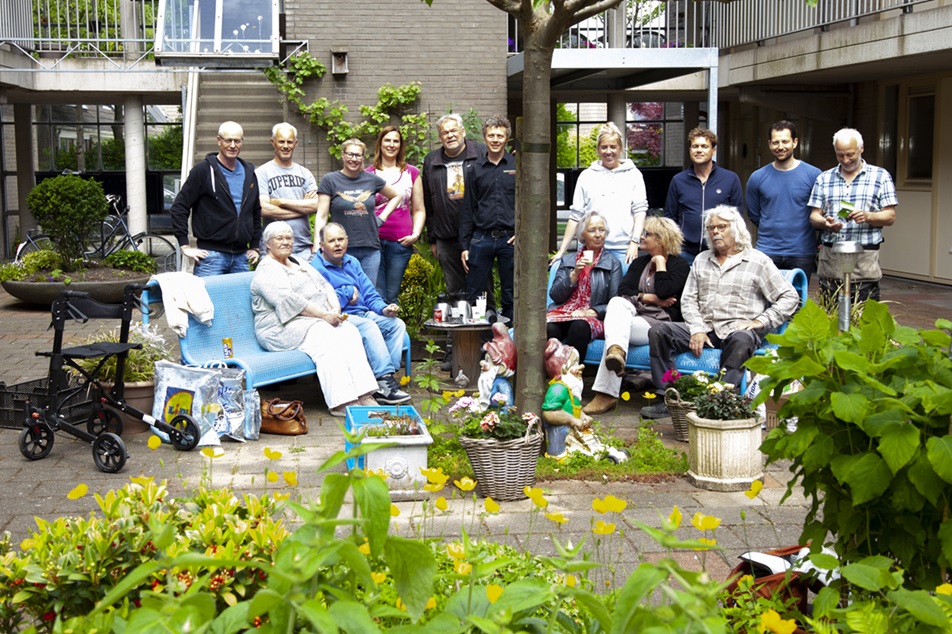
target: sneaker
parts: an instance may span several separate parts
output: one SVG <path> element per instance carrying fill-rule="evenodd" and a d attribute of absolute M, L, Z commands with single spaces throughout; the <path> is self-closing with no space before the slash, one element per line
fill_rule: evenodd
<path fill-rule="evenodd" d="M 411 400 L 411 396 L 407 393 L 401 390 L 392 374 L 377 379 L 379 390 L 372 396 L 379 404 L 392 405 L 397 405 L 406 403 Z"/>
<path fill-rule="evenodd" d="M 336 407 L 329 410 L 330 415 L 334 417 L 346 417 L 346 408 L 349 406 L 354 406 L 359 403 L 356 401 L 352 401 L 345 403 L 341 404 Z"/>
<path fill-rule="evenodd" d="M 657 404 L 643 407 L 640 412 L 641 418 L 652 419 L 656 419 L 669 417 L 670 413 L 665 403 L 663 401 Z"/>

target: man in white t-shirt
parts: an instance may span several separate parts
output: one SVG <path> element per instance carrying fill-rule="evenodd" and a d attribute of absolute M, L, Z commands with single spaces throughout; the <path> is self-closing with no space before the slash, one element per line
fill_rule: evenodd
<path fill-rule="evenodd" d="M 274 126 L 272 130 L 271 143 L 274 149 L 274 158 L 256 169 L 255 173 L 258 181 L 262 216 L 265 220 L 265 225 L 274 220 L 284 220 L 290 224 L 294 233 L 293 256 L 303 263 L 309 262 L 317 249 L 312 238 L 311 216 L 318 210 L 317 183 L 312 173 L 301 165 L 293 161 L 293 155 L 297 142 L 297 129 L 285 121 Z M 266 252 L 263 243 L 260 250 Z"/>

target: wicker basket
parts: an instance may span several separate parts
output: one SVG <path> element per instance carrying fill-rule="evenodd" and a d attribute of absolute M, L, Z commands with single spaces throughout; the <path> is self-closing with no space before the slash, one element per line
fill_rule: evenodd
<path fill-rule="evenodd" d="M 500 501 L 510 501 L 526 498 L 523 489 L 534 485 L 537 462 L 544 437 L 538 419 L 529 425 L 525 437 L 504 441 L 492 439 L 476 439 L 463 436 L 459 438 L 472 465 L 480 495 Z"/>
<path fill-rule="evenodd" d="M 665 391 L 665 403 L 671 416 L 675 433 L 675 440 L 683 442 L 688 442 L 689 438 L 688 423 L 686 417 L 687 412 L 695 410 L 694 402 L 690 401 L 683 401 L 677 389 L 668 387 Z"/>

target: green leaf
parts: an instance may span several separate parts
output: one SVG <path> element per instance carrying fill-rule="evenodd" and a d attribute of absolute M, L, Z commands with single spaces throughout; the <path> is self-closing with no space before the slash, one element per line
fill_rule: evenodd
<path fill-rule="evenodd" d="M 925 452 L 921 451 L 913 461 L 908 471 L 909 479 L 912 483 L 918 492 L 934 505 L 936 504 L 946 485 L 938 476 L 935 471 Z"/>
<path fill-rule="evenodd" d="M 805 450 L 802 454 L 802 460 L 804 467 L 812 472 L 825 468 L 829 465 L 831 459 L 837 453 L 837 449 L 832 438 L 826 434 L 817 434 L 813 440 L 807 444 Z"/>
<path fill-rule="evenodd" d="M 938 476 L 948 483 L 952 483 L 952 436 L 946 435 L 942 437 L 933 437 L 928 439 L 926 444 L 927 448 L 927 455 L 930 463 Z"/>
<path fill-rule="evenodd" d="M 829 618 L 831 612 L 836 609 L 839 604 L 841 597 L 838 591 L 829 587 L 823 587 L 817 594 L 813 602 L 813 613 L 815 617 L 822 618 Z"/>
<path fill-rule="evenodd" d="M 942 555 L 946 568 L 952 561 L 952 519 L 945 519 L 940 525 L 937 533 L 941 546 Z"/>
<path fill-rule="evenodd" d="M 912 459 L 919 447 L 920 441 L 920 431 L 910 423 L 892 423 L 886 427 L 878 445 L 879 453 L 883 458 L 894 475 Z"/>
<path fill-rule="evenodd" d="M 667 573 L 650 563 L 642 563 L 630 576 L 620 592 L 615 606 L 614 619 L 611 630 L 612 634 L 624 634 L 639 630 L 633 626 L 632 621 L 638 612 L 641 601 L 655 590 L 667 577 Z"/>
<path fill-rule="evenodd" d="M 888 593 L 887 597 L 894 601 L 899 607 L 906 610 L 920 621 L 929 625 L 942 628 L 947 628 L 950 622 L 948 617 L 936 603 L 934 599 L 926 592 L 922 590 L 909 590 L 901 588 Z"/>
<path fill-rule="evenodd" d="M 850 485 L 853 505 L 859 505 L 877 498 L 887 490 L 892 479 L 892 474 L 883 459 L 873 452 L 865 452 L 852 465 L 846 477 L 846 482 Z"/>
<path fill-rule="evenodd" d="M 836 570 L 840 563 L 836 556 L 821 552 L 808 555 L 808 559 L 817 567 L 824 570 Z"/>
<path fill-rule="evenodd" d="M 300 614 L 310 622 L 317 632 L 335 632 L 339 631 L 334 619 L 328 611 L 325 598 L 323 597 L 309 600 L 298 607 Z"/>
<path fill-rule="evenodd" d="M 836 350 L 833 354 L 834 359 L 838 367 L 848 371 L 863 374 L 868 372 L 871 364 L 867 358 L 850 350 Z"/>
<path fill-rule="evenodd" d="M 337 601 L 329 606 L 328 612 L 339 629 L 350 634 L 378 634 L 381 630 L 369 615 L 366 607 L 362 604 L 352 600 L 347 601 Z"/>
<path fill-rule="evenodd" d="M 389 526 L 391 504 L 388 487 L 382 478 L 376 477 L 360 477 L 355 475 L 351 479 L 351 486 L 355 502 L 365 523 L 364 529 L 369 541 L 372 554 L 379 555 L 386 539 Z"/>
<path fill-rule="evenodd" d="M 908 417 L 900 408 L 891 408 L 889 409 L 883 409 L 869 415 L 863 422 L 862 426 L 864 430 L 870 437 L 877 438 L 881 437 L 892 425 L 904 423 Z M 884 401 L 877 401 L 876 406 L 881 409 Z"/>
<path fill-rule="evenodd" d="M 437 569 L 437 565 L 432 552 L 423 542 L 391 535 L 386 541 L 384 549 L 384 556 L 393 576 L 395 589 L 406 606 L 408 615 L 415 620 L 423 615 L 426 604 L 433 592 L 433 584 Z"/>
<path fill-rule="evenodd" d="M 867 398 L 860 394 L 845 394 L 841 392 L 833 392 L 830 398 L 833 411 L 837 418 L 847 422 L 858 423 L 864 420 L 867 414 L 869 403 Z"/>
<path fill-rule="evenodd" d="M 851 583 L 869 591 L 877 592 L 889 586 L 889 571 L 863 563 L 853 563 L 842 567 L 840 571 L 842 576 Z"/>

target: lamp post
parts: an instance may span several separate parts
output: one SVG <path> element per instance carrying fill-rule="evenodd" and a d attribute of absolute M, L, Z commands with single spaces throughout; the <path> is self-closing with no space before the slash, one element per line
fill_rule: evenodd
<path fill-rule="evenodd" d="M 841 331 L 849 331 L 852 299 L 851 286 L 851 276 L 856 267 L 859 255 L 864 251 L 862 244 L 854 241 L 839 241 L 832 246 L 832 252 L 835 257 L 836 267 L 843 276 L 843 280 L 838 299 L 838 326 Z"/>

